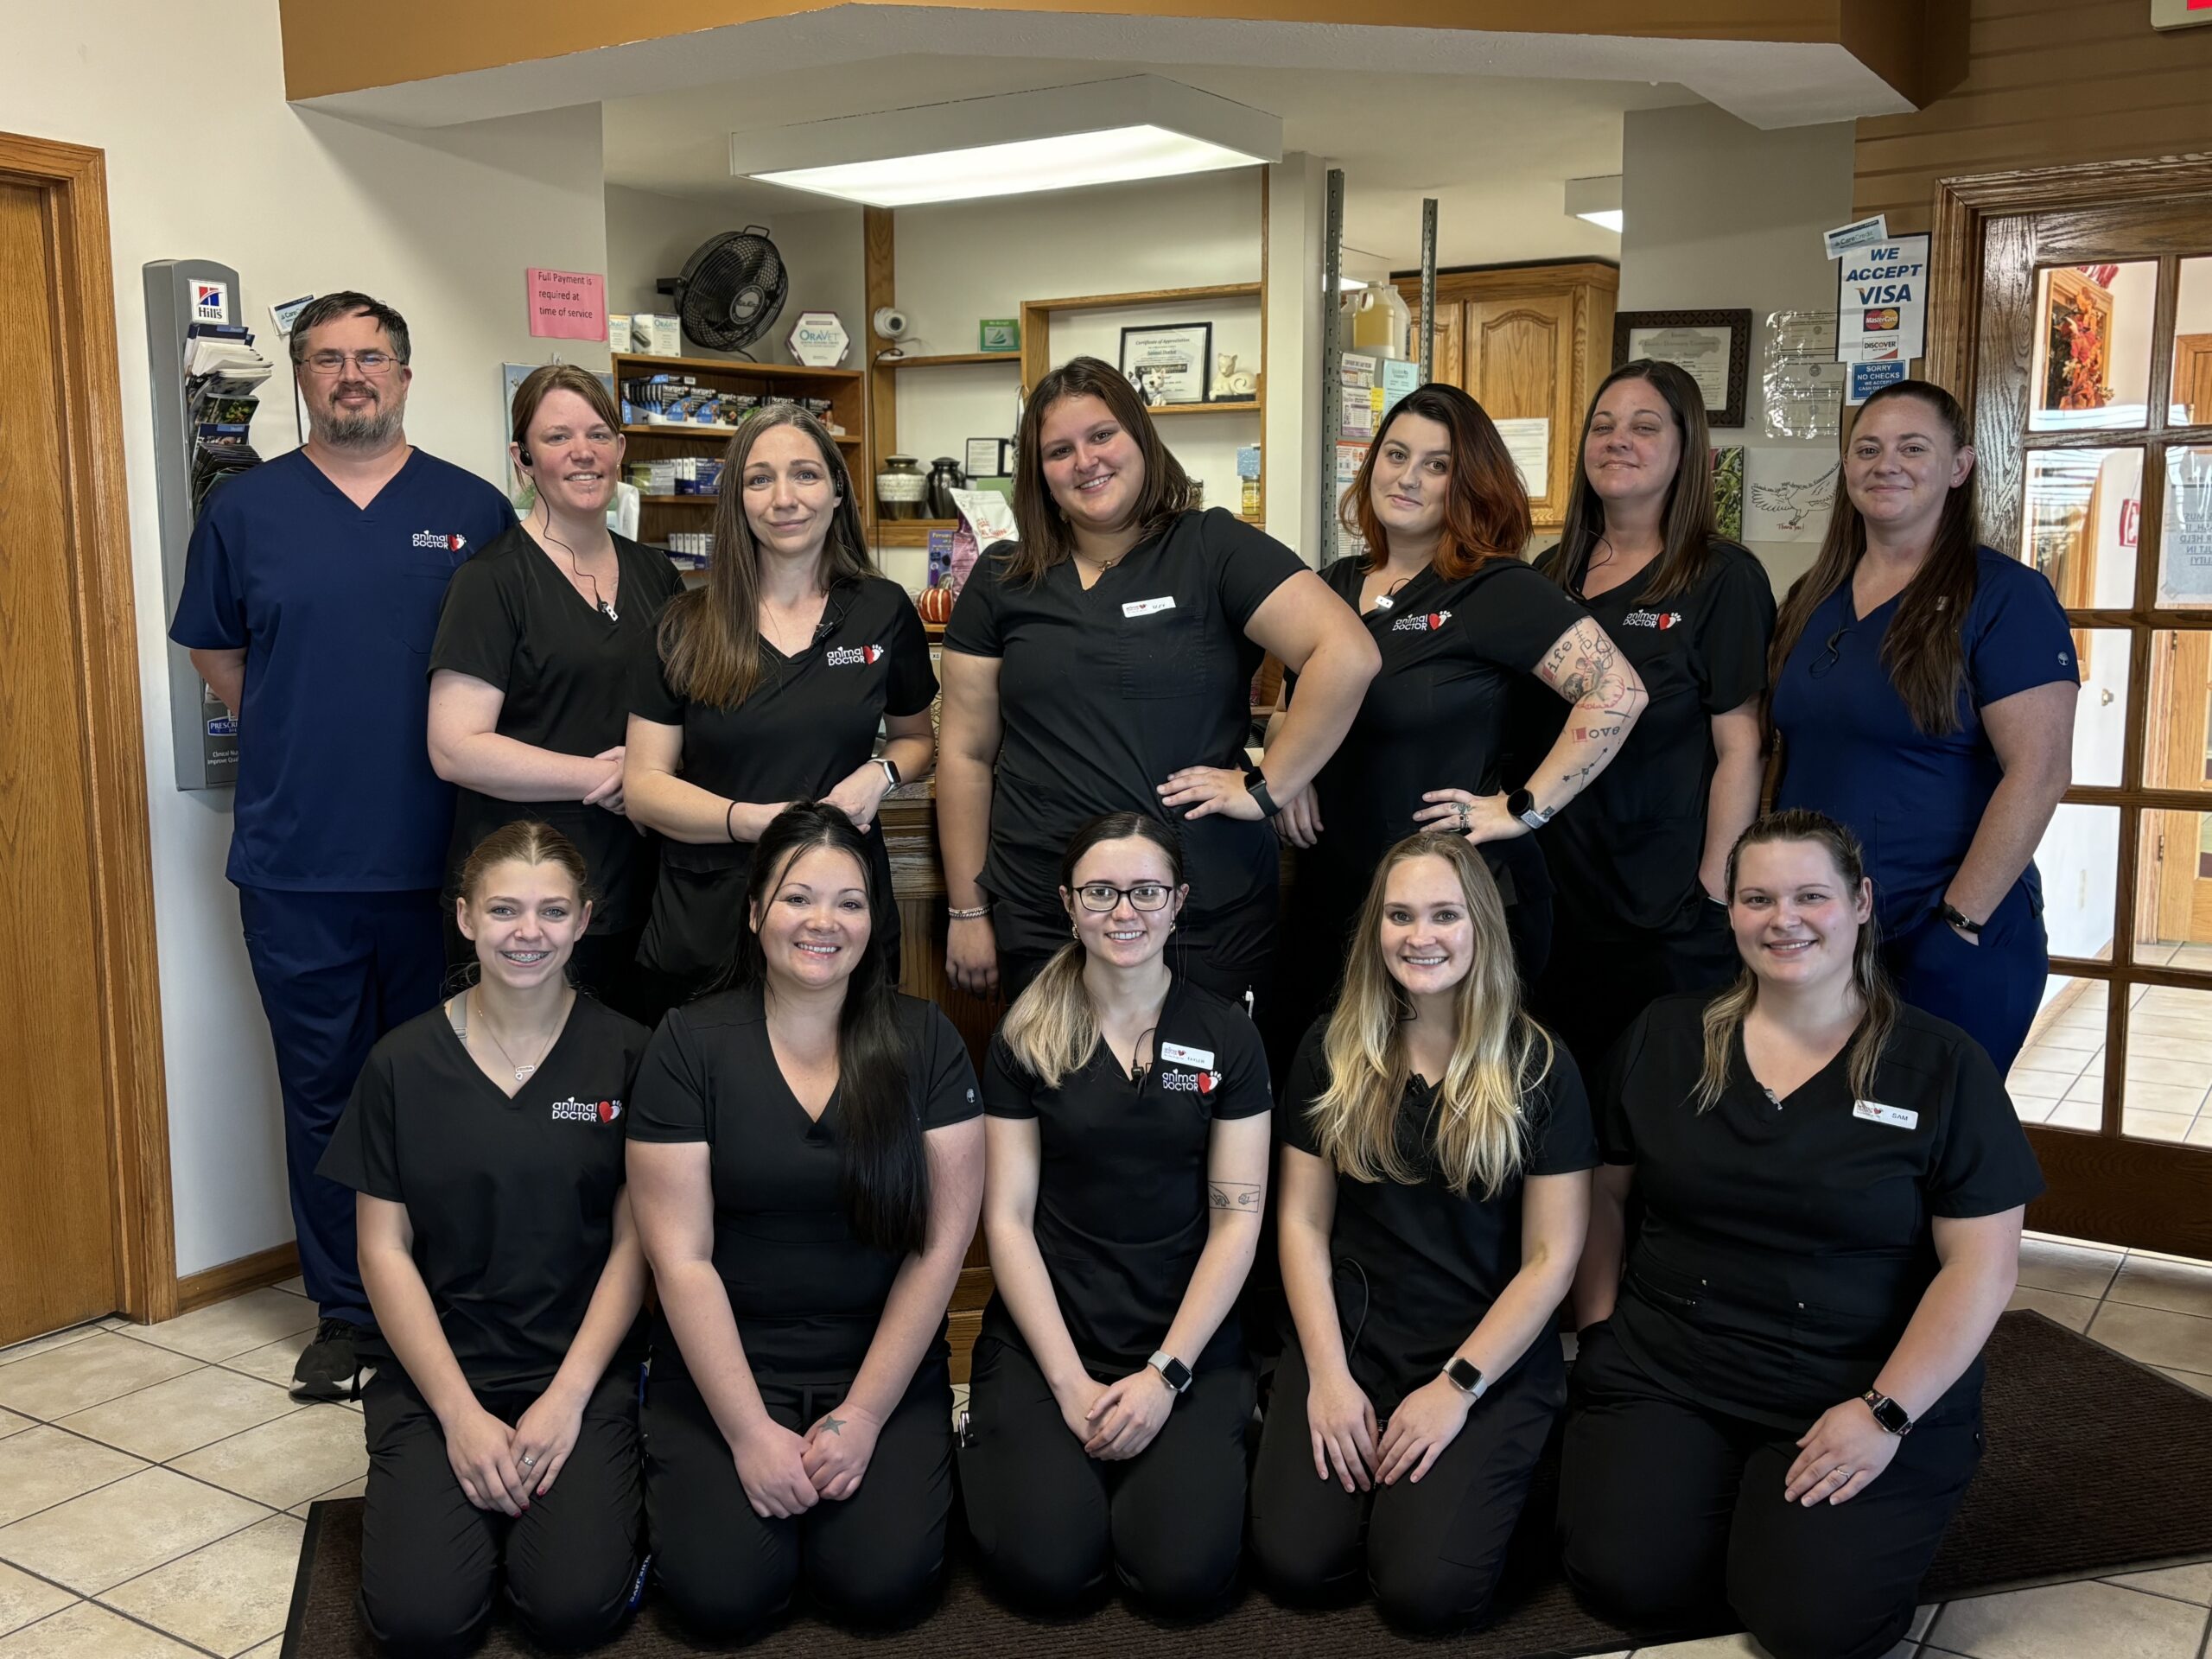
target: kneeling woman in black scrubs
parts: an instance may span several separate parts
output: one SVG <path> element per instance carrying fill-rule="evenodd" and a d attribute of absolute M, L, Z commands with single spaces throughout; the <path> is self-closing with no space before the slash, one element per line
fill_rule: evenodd
<path fill-rule="evenodd" d="M 1980 1350 L 2014 1287 L 2024 1205 L 2043 1189 L 2036 1163 L 1992 1062 L 1964 1032 L 1895 1001 L 1877 962 L 1871 886 L 1850 832 L 1820 815 L 1794 810 L 1762 818 L 1745 834 L 1728 862 L 1732 925 L 1747 972 L 1719 999 L 1662 998 L 1630 1026 L 1615 1054 L 1599 1124 L 1605 1158 L 1575 1301 L 1583 1328 L 1565 1441 L 1560 1512 L 1567 1573 L 1576 1588 L 1637 1628 L 1658 1632 L 1708 1621 L 1725 1602 L 1777 1659 L 1870 1659 L 1886 1653 L 1910 1625 L 1918 1585 L 1980 1458 Z M 1641 1228 L 1622 1276 L 1624 1205 L 1632 1181 L 1643 1203 Z"/>
<path fill-rule="evenodd" d="M 647 1037 L 644 1028 L 570 989 L 563 976 L 591 915 L 583 855 L 555 830 L 525 819 L 495 830 L 465 861 L 457 915 L 481 967 L 478 983 L 377 1043 L 319 1171 L 356 1191 L 361 1273 L 385 1352 L 364 1397 L 370 1465 L 364 1519 L 361 1605 L 369 1630 L 393 1653 L 429 1656 L 466 1652 L 490 1614 L 501 1575 L 518 1617 L 546 1647 L 589 1647 L 610 1636 L 627 1609 L 644 1544 L 633 1342 L 645 1270 L 624 1186 L 623 1116 Z"/>
<path fill-rule="evenodd" d="M 1174 830 L 1133 811 L 1082 827 L 1063 856 L 1060 894 L 1074 934 L 1017 1001 L 994 1040 L 984 1080 L 988 1142 L 986 1229 L 995 1287 L 974 1353 L 970 1439 L 961 1460 L 966 1515 L 988 1574 L 1008 1595 L 1043 1610 L 1069 1610 L 1105 1586 L 1110 1568 L 1132 1593 L 1159 1610 L 1185 1617 L 1217 1611 L 1234 1590 L 1243 1534 L 1246 1430 L 1254 1394 L 1234 1306 L 1255 1255 L 1268 1156 L 1269 1084 L 1261 1042 L 1243 1009 L 1189 981 L 1172 962 L 1188 889 Z"/>
<path fill-rule="evenodd" d="M 982 1137 L 973 1071 L 958 1036 L 935 1005 L 900 995 L 879 925 L 891 897 L 875 880 L 868 840 L 836 807 L 803 802 L 765 826 L 753 861 L 739 987 L 671 1012 L 645 1054 L 630 1123 L 630 1162 L 639 1226 L 661 1300 L 645 1412 L 647 1497 L 659 1582 L 678 1613 L 700 1631 L 722 1639 L 753 1631 L 783 1611 L 802 1583 L 829 1616 L 868 1624 L 898 1621 L 920 1611 L 940 1576 L 953 1489 L 945 1311 L 976 1223 L 982 1177 Z"/>
<path fill-rule="evenodd" d="M 1272 1581 L 1287 1595 L 1343 1597 L 1371 1584 L 1386 1615 L 1417 1629 L 1444 1630 L 1484 1623 L 1532 1474 L 1566 1395 L 1565 1369 L 1553 1321 L 1571 1286 L 1587 1221 L 1595 1148 L 1583 1086 L 1573 1058 L 1523 1014 L 1501 899 L 1479 851 L 1458 836 L 1421 835 L 1392 848 L 1376 873 L 1353 937 L 1341 1000 L 1303 1039 L 1286 1089 L 1278 1220 L 1283 1279 L 1297 1332 L 1278 1371 L 1252 1487 L 1254 1550 Z"/>
<path fill-rule="evenodd" d="M 898 919 L 888 900 L 891 868 L 874 817 L 890 788 L 929 775 L 935 752 L 929 709 L 938 692 L 924 629 L 911 598 L 873 564 L 849 472 L 836 443 L 811 415 L 787 404 L 766 405 L 745 420 L 726 452 L 707 586 L 670 602 L 658 634 L 659 673 L 640 675 L 632 703 L 624 773 L 628 815 L 665 838 L 638 959 L 666 1006 L 727 981 L 742 936 L 754 843 L 789 802 L 825 800 L 865 832 L 871 890 L 884 896 L 875 922 L 897 982 Z M 888 741 L 874 754 L 879 726 Z"/>

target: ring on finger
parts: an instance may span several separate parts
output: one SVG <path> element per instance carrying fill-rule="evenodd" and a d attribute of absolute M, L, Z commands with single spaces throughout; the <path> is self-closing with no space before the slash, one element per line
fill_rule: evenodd
<path fill-rule="evenodd" d="M 519 1464 L 522 1468 L 528 1469 L 533 1466 L 536 1461 L 536 1454 L 525 1452 L 519 1459 Z"/>

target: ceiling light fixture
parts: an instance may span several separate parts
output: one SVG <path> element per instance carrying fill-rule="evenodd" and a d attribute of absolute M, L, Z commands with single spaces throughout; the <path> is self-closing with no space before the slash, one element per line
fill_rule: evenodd
<path fill-rule="evenodd" d="M 1618 235 L 1624 229 L 1622 175 L 1569 179 L 1565 185 L 1565 209 L 1567 213 L 1599 226 Z"/>
<path fill-rule="evenodd" d="M 1017 194 L 1276 162 L 1281 156 L 1281 118 L 1154 76 L 1134 76 L 1036 92 L 986 97 L 730 135 L 731 168 L 739 176 L 880 207 Z"/>

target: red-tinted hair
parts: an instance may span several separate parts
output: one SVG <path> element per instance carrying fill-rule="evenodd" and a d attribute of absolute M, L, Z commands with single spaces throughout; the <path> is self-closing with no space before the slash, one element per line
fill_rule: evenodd
<path fill-rule="evenodd" d="M 1375 462 L 1395 423 L 1405 415 L 1418 415 L 1444 426 L 1450 435 L 1450 465 L 1442 531 L 1432 563 L 1440 577 L 1461 578 L 1492 558 L 1521 558 L 1532 534 L 1531 511 L 1524 487 L 1493 422 L 1475 400 L 1459 387 L 1429 382 L 1403 397 L 1386 413 L 1339 511 L 1342 524 L 1365 540 L 1372 569 L 1387 559 L 1388 533 L 1373 512 L 1370 492 Z"/>

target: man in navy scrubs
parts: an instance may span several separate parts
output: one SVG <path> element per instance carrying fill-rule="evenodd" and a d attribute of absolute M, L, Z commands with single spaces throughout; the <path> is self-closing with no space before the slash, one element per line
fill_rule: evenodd
<path fill-rule="evenodd" d="M 283 1102 L 290 1194 L 305 1287 L 322 1313 L 315 1338 L 300 1357 L 292 1389 L 305 1397 L 342 1398 L 358 1387 L 357 1332 L 372 1322 L 356 1261 L 353 1194 L 315 1171 L 373 1042 L 437 1001 L 444 971 L 440 889 L 452 821 L 453 791 L 433 774 L 426 748 L 428 657 L 451 571 L 516 522 L 500 493 L 482 480 L 410 447 L 403 429 L 410 341 L 400 314 L 359 292 L 339 292 L 315 301 L 297 316 L 289 346 L 311 432 L 301 448 L 219 485 L 196 524 L 171 635 L 240 721 L 240 766 L 227 876 L 238 888 L 245 943 L 272 1036 Z"/>

